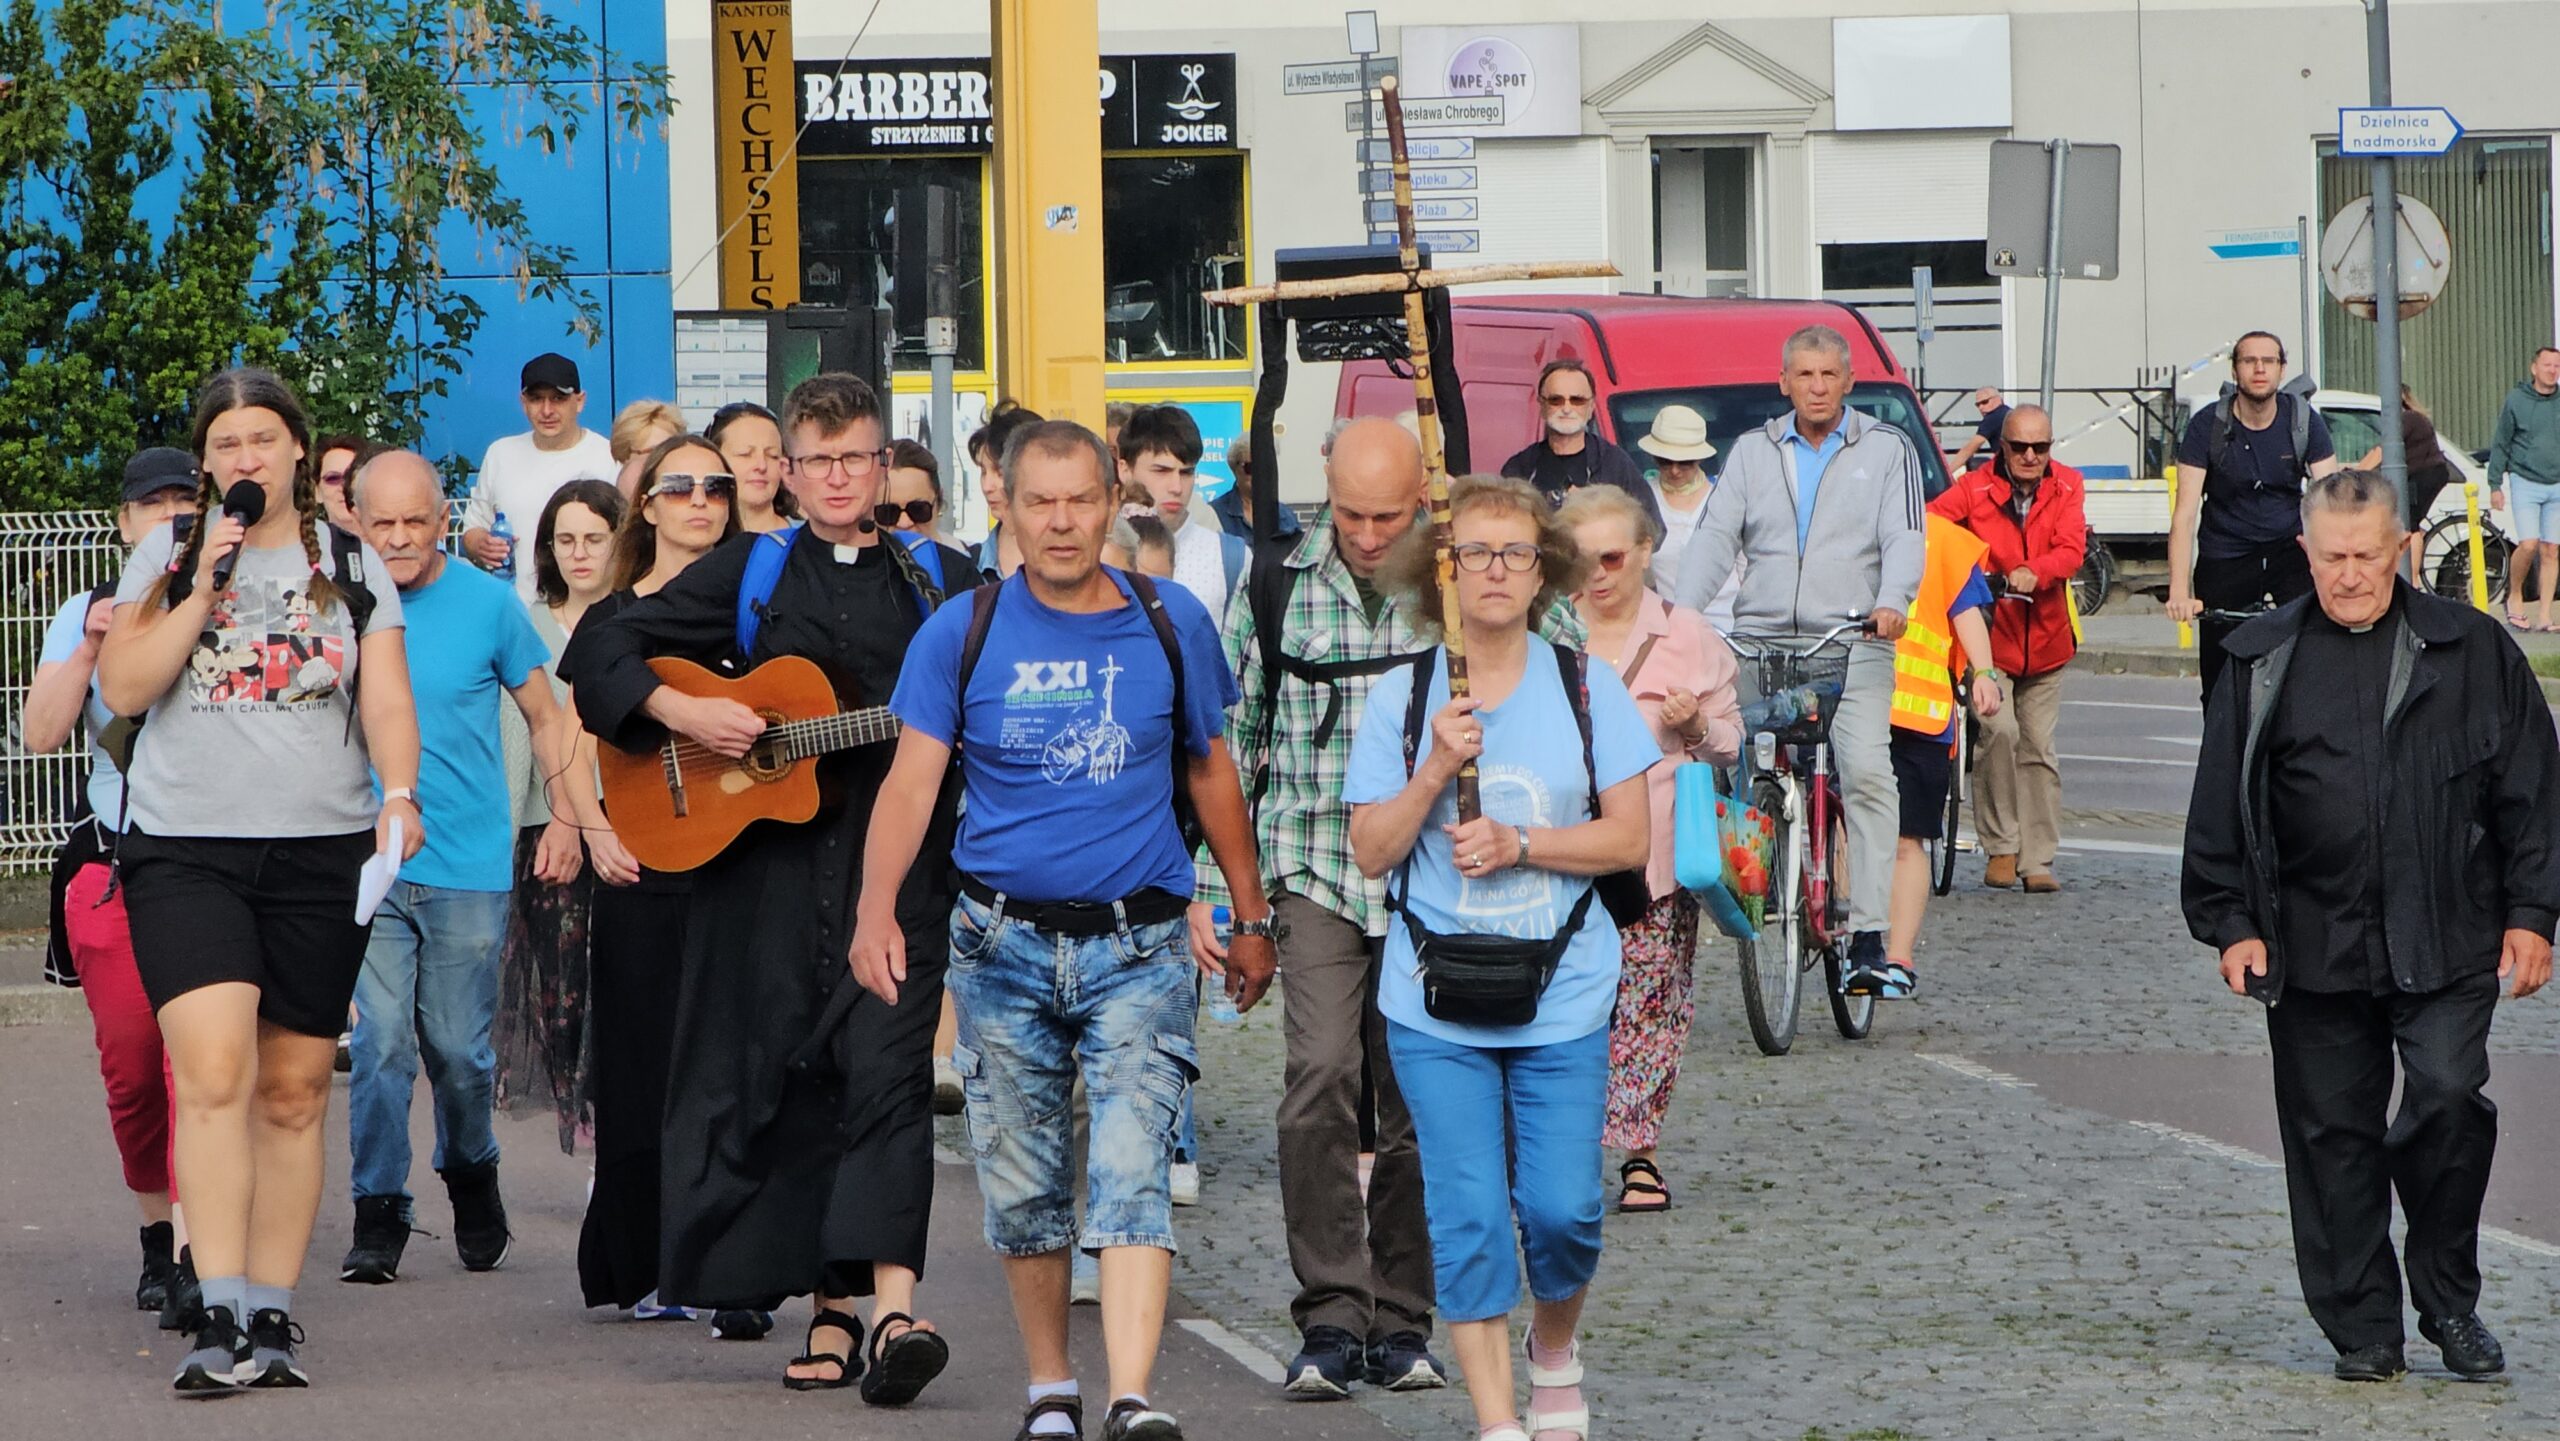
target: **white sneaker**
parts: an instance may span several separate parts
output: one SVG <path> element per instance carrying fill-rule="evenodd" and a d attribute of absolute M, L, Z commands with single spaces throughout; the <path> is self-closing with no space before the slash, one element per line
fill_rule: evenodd
<path fill-rule="evenodd" d="M 1169 1183 L 1170 1201 L 1172 1205 L 1182 1207 L 1196 1206 L 1199 1202 L 1201 1181 L 1199 1166 L 1194 1162 L 1176 1161 L 1171 1164 Z"/>

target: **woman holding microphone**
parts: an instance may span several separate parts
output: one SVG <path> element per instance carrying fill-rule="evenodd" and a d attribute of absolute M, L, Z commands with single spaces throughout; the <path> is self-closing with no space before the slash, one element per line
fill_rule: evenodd
<path fill-rule="evenodd" d="M 365 953 L 366 927 L 355 920 L 360 868 L 398 832 L 402 859 L 419 849 L 424 827 L 413 797 L 420 757 L 396 589 L 374 554 L 339 531 L 323 542 L 310 425 L 293 393 L 271 372 L 243 368 L 215 375 L 198 394 L 192 437 L 203 517 L 181 540 L 165 526 L 140 543 L 123 576 L 98 664 L 99 695 L 112 713 L 143 722 L 132 740 L 119 867 L 142 985 L 159 1017 L 173 1071 L 176 1167 L 203 1295 L 203 1319 L 173 1384 L 184 1394 L 306 1384 L 290 1312 L 322 1189 L 325 1117 L 335 1050 Z"/>

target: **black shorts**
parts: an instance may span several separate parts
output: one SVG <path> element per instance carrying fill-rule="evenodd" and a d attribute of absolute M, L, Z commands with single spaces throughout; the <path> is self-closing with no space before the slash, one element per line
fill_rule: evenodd
<path fill-rule="evenodd" d="M 1892 731 L 1890 741 L 1891 760 L 1899 791 L 1900 837 L 1927 841 L 1942 839 L 1944 806 L 1952 777 L 1952 759 L 1947 742 L 1898 728 Z"/>
<path fill-rule="evenodd" d="M 370 831 L 352 835 L 268 840 L 150 836 L 131 831 L 120 841 L 120 863 L 139 977 L 155 1011 L 182 995 L 214 984 L 240 982 L 259 989 L 259 1018 L 299 1034 L 336 1038 L 345 1028 L 370 929 L 353 921 L 359 871 L 374 849 Z"/>

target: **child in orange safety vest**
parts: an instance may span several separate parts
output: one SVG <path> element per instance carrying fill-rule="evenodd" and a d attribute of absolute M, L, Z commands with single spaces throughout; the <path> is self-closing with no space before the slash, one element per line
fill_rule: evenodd
<path fill-rule="evenodd" d="M 1900 830 L 1888 914 L 1887 959 L 1881 996 L 1908 999 L 1916 990 L 1914 950 L 1929 890 L 1927 841 L 1953 845 L 1955 837 L 1941 834 L 1958 724 L 1956 676 L 1949 662 L 1960 645 L 1969 673 L 1973 707 L 1986 718 L 1997 714 L 2001 704 L 1986 614 L 1995 601 L 1980 568 L 1988 547 L 1970 532 L 1934 513 L 1926 515 L 1924 574 L 1896 652 L 1896 682 L 1891 704 L 1891 755 L 1899 792 Z"/>

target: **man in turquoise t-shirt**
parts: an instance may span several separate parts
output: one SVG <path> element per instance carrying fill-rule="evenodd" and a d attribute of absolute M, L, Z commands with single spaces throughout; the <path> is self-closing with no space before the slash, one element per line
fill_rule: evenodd
<path fill-rule="evenodd" d="M 422 748 L 417 800 L 427 836 L 375 916 L 357 992 L 348 1100 L 355 1239 L 342 1267 L 342 1280 L 375 1283 L 394 1281 L 411 1224 L 409 1107 L 423 1051 L 435 1108 L 437 1168 L 453 1201 L 456 1250 L 470 1271 L 495 1270 L 506 1258 L 510 1238 L 497 1183 L 498 1146 L 492 1129 L 495 1065 L 491 1034 L 497 1000 L 499 955 L 513 875 L 513 825 L 497 724 L 501 689 L 521 708 L 556 796 L 570 736 L 542 670 L 549 654 L 508 584 L 453 562 L 437 547 L 446 532 L 446 505 L 437 471 L 413 452 L 394 452 L 366 464 L 353 486 L 356 517 L 400 592 L 407 623 L 406 650 Z M 536 871 L 542 881 L 566 881 L 581 863 L 575 826 L 556 821 L 543 839 Z"/>

